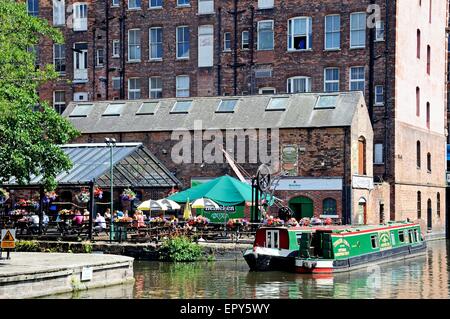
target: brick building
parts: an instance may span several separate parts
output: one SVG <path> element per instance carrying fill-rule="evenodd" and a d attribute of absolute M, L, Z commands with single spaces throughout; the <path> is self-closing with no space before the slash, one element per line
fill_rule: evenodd
<path fill-rule="evenodd" d="M 387 216 L 380 216 L 373 202 L 389 205 L 389 192 L 383 192 L 389 185 L 373 185 L 373 132 L 364 99 L 360 92 L 335 94 L 307 94 L 214 98 L 164 99 L 158 101 L 146 100 L 82 103 L 71 103 L 63 114 L 84 134 L 76 142 L 100 143 L 107 137 L 115 137 L 119 142 L 141 141 L 187 188 L 197 182 L 227 174 L 234 175 L 232 168 L 226 161 L 219 148 L 224 147 L 248 175 L 254 175 L 261 163 L 271 164 L 274 170 L 289 173 L 278 182 L 275 195 L 293 208 L 299 218 L 324 215 L 338 216 L 349 222 L 358 224 L 385 221 Z"/>
<path fill-rule="evenodd" d="M 65 47 L 54 47 L 52 43 L 42 43 L 40 47 L 40 64 L 55 63 L 61 70 L 61 79 L 42 88 L 41 97 L 54 102 L 55 106 L 62 109 L 72 100 L 99 100 L 209 96 L 360 90 L 364 92 L 374 131 L 374 175 L 376 183 L 386 181 L 391 184 L 390 207 L 383 207 L 390 219 L 418 218 L 429 223 L 429 228 L 439 232 L 443 229 L 432 225 L 443 225 L 445 181 L 445 128 L 447 41 L 448 8 L 447 0 L 376 0 L 354 1 L 329 0 L 317 1 L 295 0 L 222 0 L 123 0 L 74 2 L 66 0 L 44 1 L 28 0 L 31 13 L 47 18 L 55 25 L 61 25 L 66 39 Z"/>

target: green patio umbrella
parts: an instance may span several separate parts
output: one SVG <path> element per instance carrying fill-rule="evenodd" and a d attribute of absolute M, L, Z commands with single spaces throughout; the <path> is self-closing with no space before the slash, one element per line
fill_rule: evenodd
<path fill-rule="evenodd" d="M 218 204 L 224 206 L 233 206 L 241 204 L 245 202 L 251 202 L 252 198 L 252 189 L 251 185 L 242 182 L 228 175 L 226 175 L 208 182 L 175 194 L 167 198 L 178 203 L 185 203 L 187 200 L 194 201 L 201 198 L 207 198 L 212 200 Z"/>

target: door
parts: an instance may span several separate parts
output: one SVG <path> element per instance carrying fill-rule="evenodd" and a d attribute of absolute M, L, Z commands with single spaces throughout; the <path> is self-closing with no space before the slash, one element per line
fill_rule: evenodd
<path fill-rule="evenodd" d="M 77 43 L 74 47 L 74 79 L 77 80 L 87 80 L 88 78 L 87 67 L 88 56 L 87 44 L 85 43 Z"/>
<path fill-rule="evenodd" d="M 280 247 L 280 237 L 279 230 L 267 230 L 266 233 L 266 247 L 268 248 L 272 248 L 279 249 Z"/>
<path fill-rule="evenodd" d="M 360 225 L 366 225 L 367 223 L 367 206 L 365 201 L 360 201 L 358 207 L 357 224 Z"/>
<path fill-rule="evenodd" d="M 295 214 L 295 218 L 299 220 L 299 219 L 306 218 L 304 217 L 312 218 L 314 214 L 314 208 L 313 201 L 309 198 L 301 196 L 293 199 L 289 202 L 289 207 L 293 210 Z"/>
<path fill-rule="evenodd" d="M 432 202 L 430 198 L 427 203 L 427 226 L 428 230 L 432 230 Z"/>

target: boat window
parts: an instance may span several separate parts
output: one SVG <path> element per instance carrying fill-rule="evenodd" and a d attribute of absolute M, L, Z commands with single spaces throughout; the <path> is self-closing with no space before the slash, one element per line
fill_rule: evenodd
<path fill-rule="evenodd" d="M 274 235 L 274 248 L 279 248 L 279 240 L 278 236 L 279 234 L 278 232 L 274 232 L 273 237 Z"/>
<path fill-rule="evenodd" d="M 272 248 L 272 232 L 270 231 L 267 232 L 266 243 L 266 247 L 268 248 Z"/>
<path fill-rule="evenodd" d="M 300 247 L 301 242 L 302 234 L 302 233 L 297 233 L 296 236 L 297 242 Z"/>
<path fill-rule="evenodd" d="M 420 242 L 420 238 L 419 233 L 417 229 L 415 229 L 414 232 L 416 240 L 416 242 Z"/>
<path fill-rule="evenodd" d="M 405 242 L 404 231 L 399 231 L 398 233 L 399 237 L 399 241 L 403 243 Z"/>
<path fill-rule="evenodd" d="M 395 235 L 392 231 L 391 234 L 391 240 L 393 247 L 396 243 L 395 238 Z"/>
<path fill-rule="evenodd" d="M 413 234 L 413 230 L 409 230 L 408 232 L 409 236 L 409 241 L 410 243 L 414 243 L 415 242 Z"/>
<path fill-rule="evenodd" d="M 378 235 L 372 235 L 371 237 L 371 241 L 372 247 L 373 249 L 378 248 Z"/>

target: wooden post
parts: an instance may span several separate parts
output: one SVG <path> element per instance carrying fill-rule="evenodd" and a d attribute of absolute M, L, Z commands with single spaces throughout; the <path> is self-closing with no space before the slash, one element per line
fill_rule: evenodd
<path fill-rule="evenodd" d="M 94 180 L 89 183 L 90 196 L 89 207 L 88 209 L 90 213 L 89 224 L 89 229 L 88 236 L 89 240 L 92 240 L 93 234 L 93 221 L 95 214 L 95 201 L 94 190 L 95 180 Z"/>
<path fill-rule="evenodd" d="M 41 184 L 40 188 L 40 192 L 39 209 L 39 235 L 42 235 L 42 231 L 43 213 L 44 197 L 45 195 L 44 188 Z"/>

